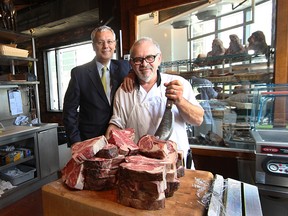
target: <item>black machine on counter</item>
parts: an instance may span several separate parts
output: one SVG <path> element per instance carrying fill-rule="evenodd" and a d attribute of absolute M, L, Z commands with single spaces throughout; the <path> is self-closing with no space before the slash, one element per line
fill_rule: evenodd
<path fill-rule="evenodd" d="M 255 88 L 253 107 L 251 114 L 251 134 L 255 141 L 256 145 L 256 168 L 255 179 L 256 183 L 266 185 L 282 187 L 288 189 L 288 85 L 274 84 L 272 85 L 262 85 Z"/>

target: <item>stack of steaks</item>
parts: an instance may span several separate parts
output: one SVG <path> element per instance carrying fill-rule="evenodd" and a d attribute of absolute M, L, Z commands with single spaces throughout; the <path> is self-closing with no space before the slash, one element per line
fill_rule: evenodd
<path fill-rule="evenodd" d="M 120 164 L 119 174 L 118 177 L 117 198 L 118 202 L 126 206 L 130 206 L 138 209 L 153 210 L 161 209 L 165 207 L 165 198 L 173 196 L 174 192 L 179 188 L 180 182 L 177 175 L 177 167 L 178 155 L 176 142 L 160 140 L 153 136 L 149 135 L 145 135 L 138 140 L 139 154 L 134 156 L 129 156 L 125 158 L 126 163 Z"/>
<path fill-rule="evenodd" d="M 117 146 L 112 144 L 108 144 L 102 148 L 95 156 L 89 159 L 84 162 L 83 174 L 84 178 L 84 189 L 89 190 L 104 190 L 111 189 L 115 187 L 117 182 L 117 176 L 118 169 L 120 164 L 124 161 L 125 157 L 124 155 L 119 155 Z"/>
<path fill-rule="evenodd" d="M 138 163 L 129 162 L 120 164 L 119 174 L 118 179 L 118 186 L 116 189 L 118 202 L 126 206 L 130 206 L 134 208 L 140 209 L 153 210 L 160 209 L 165 207 L 165 191 L 167 187 L 166 182 L 166 173 L 165 166 L 155 163 L 156 164 L 150 163 L 152 164 Z"/>
<path fill-rule="evenodd" d="M 145 135 L 135 145 L 134 140 L 134 129 L 127 129 L 125 130 L 112 130 L 108 142 L 104 136 L 97 137 L 74 145 L 72 148 L 72 158 L 62 170 L 62 178 L 64 183 L 71 188 L 75 189 L 96 190 L 106 190 L 115 188 L 118 202 L 124 205 L 139 209 L 155 210 L 160 209 L 165 207 L 165 199 L 172 196 L 179 187 L 180 183 L 179 178 L 184 175 L 183 157 L 181 153 L 177 151 L 177 146 L 175 142 L 160 140 L 151 135 Z"/>
<path fill-rule="evenodd" d="M 103 135 L 98 137 L 94 138 L 77 143 L 72 146 L 72 157 L 70 160 L 62 170 L 62 179 L 65 184 L 71 188 L 75 189 L 100 190 L 105 190 L 114 188 L 117 182 L 117 172 L 120 164 L 124 161 L 125 157 L 124 155 L 119 154 L 119 147 L 112 143 L 108 143 L 107 139 Z M 138 147 L 130 138 L 130 143 L 127 139 L 126 144 L 122 144 L 122 149 L 128 149 L 125 154 L 129 155 L 131 153 L 137 152 Z M 129 136 L 123 136 L 123 139 L 128 137 L 129 140 Z M 120 131 L 118 132 L 112 132 L 118 135 Z M 129 152 L 129 149 L 133 149 L 134 150 Z M 128 131 L 131 133 L 131 130 Z M 110 136 L 113 137 L 114 135 Z"/>
<path fill-rule="evenodd" d="M 83 141 L 73 145 L 71 151 L 72 149 L 72 157 L 65 167 L 61 170 L 62 174 L 62 179 L 65 184 L 71 188 L 80 189 L 81 191 L 84 187 L 84 174 L 83 176 L 84 163 L 85 161 L 90 159 L 99 151 L 105 146 L 109 143 L 107 141 L 104 136 L 101 136 L 94 138 Z"/>

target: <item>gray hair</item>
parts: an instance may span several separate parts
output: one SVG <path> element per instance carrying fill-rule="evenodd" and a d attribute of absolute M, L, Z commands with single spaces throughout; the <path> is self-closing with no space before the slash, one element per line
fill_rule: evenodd
<path fill-rule="evenodd" d="M 133 56 L 133 54 L 132 56 L 134 49 L 134 47 L 146 41 L 152 42 L 152 43 L 158 51 L 158 53 L 161 53 L 160 46 L 156 41 L 149 37 L 143 37 L 135 41 L 131 48 L 130 49 L 130 56 L 134 57 Z"/>
<path fill-rule="evenodd" d="M 101 26 L 94 29 L 91 34 L 91 40 L 94 41 L 95 36 L 97 32 L 109 31 L 113 33 L 114 37 L 114 40 L 116 40 L 116 36 L 114 31 L 111 27 L 107 26 L 103 25 L 105 26 Z"/>

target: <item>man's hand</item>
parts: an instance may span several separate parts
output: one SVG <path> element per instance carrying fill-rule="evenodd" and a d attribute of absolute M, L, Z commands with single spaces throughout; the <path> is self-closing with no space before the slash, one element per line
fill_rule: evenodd
<path fill-rule="evenodd" d="M 105 136 L 108 141 L 110 137 L 110 135 L 111 130 L 120 130 L 122 129 L 113 124 L 109 124 L 109 125 L 106 131 Z"/>
<path fill-rule="evenodd" d="M 174 80 L 168 83 L 164 83 L 164 86 L 166 86 L 166 91 L 165 96 L 168 98 L 173 100 L 175 104 L 179 103 L 183 98 L 183 86 L 181 82 L 177 80 Z"/>
<path fill-rule="evenodd" d="M 181 116 L 184 118 L 187 123 L 192 124 L 198 126 L 200 126 L 203 121 L 204 109 L 200 106 L 194 105 L 187 100 L 183 97 L 183 86 L 181 82 L 177 80 L 173 80 L 173 81 L 163 84 L 167 87 L 166 88 L 165 96 L 170 99 L 174 101 L 174 103 L 179 111 Z"/>
<path fill-rule="evenodd" d="M 124 79 L 121 85 L 121 87 L 127 94 L 127 92 L 131 92 L 134 89 L 135 85 L 135 80 L 136 76 L 135 72 L 131 69 L 128 74 Z"/>

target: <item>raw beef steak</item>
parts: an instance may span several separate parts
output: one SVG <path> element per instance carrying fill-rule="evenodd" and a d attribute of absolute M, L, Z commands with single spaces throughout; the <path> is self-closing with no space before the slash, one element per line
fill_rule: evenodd
<path fill-rule="evenodd" d="M 83 168 L 83 164 L 77 164 L 73 158 L 72 158 L 61 171 L 62 175 L 62 179 L 65 184 L 71 188 L 78 189 L 82 190 L 84 186 L 84 178 L 82 172 Z"/>
<path fill-rule="evenodd" d="M 125 156 L 123 155 L 118 155 L 117 157 L 113 158 L 112 159 L 112 163 L 111 167 L 112 169 L 117 168 L 119 168 L 119 165 L 123 162 L 125 161 Z"/>
<path fill-rule="evenodd" d="M 90 139 L 77 143 L 72 146 L 72 157 L 78 164 L 82 163 L 86 160 L 91 158 L 108 143 L 105 137 L 106 136 L 100 136 L 98 137 L 97 137 Z"/>
<path fill-rule="evenodd" d="M 172 182 L 167 182 L 167 189 L 165 191 L 165 195 L 168 199 L 168 197 L 172 197 L 174 194 L 174 192 L 178 190 L 180 185 L 180 181 L 176 179 Z"/>
<path fill-rule="evenodd" d="M 108 144 L 102 148 L 99 152 L 96 153 L 96 157 L 105 158 L 114 158 L 118 156 L 118 147 L 116 145 L 112 144 Z"/>
<path fill-rule="evenodd" d="M 143 181 L 145 182 L 140 181 L 136 181 L 129 179 L 120 179 L 118 183 L 118 192 L 122 195 L 120 196 L 125 196 L 131 198 L 139 199 L 144 201 L 148 199 L 151 200 L 151 199 L 155 200 L 159 198 L 162 193 L 167 189 L 167 186 L 166 181 Z"/>
<path fill-rule="evenodd" d="M 145 201 L 137 199 L 130 198 L 123 196 L 119 196 L 121 195 L 117 194 L 117 199 L 119 203 L 123 205 L 132 207 L 137 209 L 152 210 L 157 210 L 165 208 L 165 198 L 158 200 L 145 200 Z"/>
<path fill-rule="evenodd" d="M 169 153 L 170 153 L 177 150 L 175 150 L 174 142 L 168 140 L 168 141 L 157 139 L 155 136 L 151 135 L 145 135 L 141 137 L 138 142 L 139 150 L 141 153 L 142 154 L 148 157 L 160 159 L 163 159 L 167 157 Z"/>
<path fill-rule="evenodd" d="M 151 158 L 141 155 L 134 155 L 130 156 L 126 156 L 125 159 L 125 160 L 127 163 L 142 164 L 155 164 L 164 165 L 166 169 L 166 172 L 172 169 L 173 169 L 174 165 L 169 161 L 165 159 L 161 159 Z"/>
<path fill-rule="evenodd" d="M 93 157 L 89 159 L 84 161 L 84 167 L 86 168 L 93 169 L 98 168 L 107 169 L 111 168 L 112 164 L 112 159 L 101 158 L 97 157 Z"/>
<path fill-rule="evenodd" d="M 89 176 L 90 177 L 85 177 L 84 185 L 84 189 L 89 190 L 97 190 L 95 191 L 108 190 L 114 188 L 116 185 L 116 176 L 114 175 L 112 175 L 106 178 L 101 178 L 97 179 Z"/>
<path fill-rule="evenodd" d="M 139 148 L 138 147 L 134 142 L 132 138 L 134 137 L 134 130 L 132 129 L 126 129 L 124 130 L 111 130 L 110 134 L 109 143 L 116 145 L 119 149 L 119 154 L 126 155 L 132 155 L 138 153 Z M 133 130 L 133 134 L 132 132 Z"/>
<path fill-rule="evenodd" d="M 132 179 L 136 181 L 162 181 L 166 179 L 166 170 L 164 165 L 154 164 L 141 164 L 125 163 L 121 163 L 119 169 L 119 179 L 123 179 L 127 178 Z"/>

